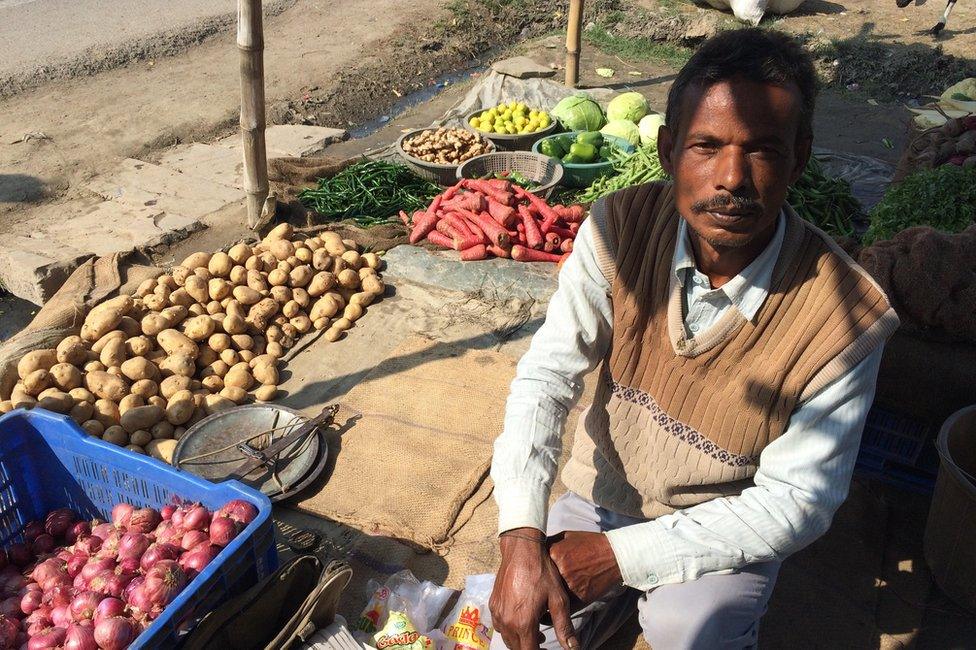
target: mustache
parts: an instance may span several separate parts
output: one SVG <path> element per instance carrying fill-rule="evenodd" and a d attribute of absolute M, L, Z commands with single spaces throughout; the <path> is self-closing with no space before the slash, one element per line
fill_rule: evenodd
<path fill-rule="evenodd" d="M 718 195 L 706 200 L 697 201 L 690 208 L 696 213 L 701 213 L 715 211 L 734 211 L 754 213 L 760 212 L 762 208 L 761 204 L 756 200 L 748 197 L 733 195 Z"/>

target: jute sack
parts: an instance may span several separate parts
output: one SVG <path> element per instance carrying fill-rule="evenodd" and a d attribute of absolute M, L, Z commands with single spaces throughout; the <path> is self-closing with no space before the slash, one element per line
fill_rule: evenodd
<path fill-rule="evenodd" d="M 383 535 L 443 553 L 450 547 L 454 534 L 465 521 L 460 515 L 486 479 L 490 467 L 493 441 L 502 428 L 505 398 L 515 371 L 515 361 L 496 352 L 467 349 L 421 337 L 407 339 L 344 398 L 337 422 L 345 429 L 335 461 L 335 468 L 322 488 L 294 504 L 294 508 L 343 523 L 371 535 Z"/>

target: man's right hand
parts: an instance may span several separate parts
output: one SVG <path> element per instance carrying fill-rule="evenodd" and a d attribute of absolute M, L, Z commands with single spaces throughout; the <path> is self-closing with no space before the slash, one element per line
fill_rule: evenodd
<path fill-rule="evenodd" d="M 578 650 L 579 646 L 570 618 L 569 597 L 558 570 L 549 555 L 544 533 L 534 528 L 523 528 L 505 532 L 500 538 L 501 562 L 489 603 L 493 627 L 501 636 L 509 650 L 534 650 L 538 648 L 542 636 L 539 629 L 540 621 L 546 610 L 550 612 L 558 641 L 564 650 Z"/>

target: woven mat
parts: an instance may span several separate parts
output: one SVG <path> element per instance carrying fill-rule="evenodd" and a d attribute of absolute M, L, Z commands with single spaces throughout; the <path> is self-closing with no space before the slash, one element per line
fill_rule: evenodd
<path fill-rule="evenodd" d="M 444 553 L 478 504 L 469 500 L 480 490 L 479 499 L 484 502 L 491 492 L 482 488 L 489 472 L 493 440 L 501 430 L 505 400 L 516 366 L 511 359 L 491 351 L 464 349 L 416 336 L 405 341 L 344 398 L 337 422 L 345 429 L 335 461 L 335 469 L 321 490 L 293 504 L 294 508 L 342 523 L 364 532 L 409 542 L 427 549 Z"/>

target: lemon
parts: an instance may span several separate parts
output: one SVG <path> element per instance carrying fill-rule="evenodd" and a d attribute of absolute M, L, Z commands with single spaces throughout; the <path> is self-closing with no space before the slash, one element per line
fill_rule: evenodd
<path fill-rule="evenodd" d="M 539 126 L 542 128 L 546 128 L 551 124 L 551 120 L 547 114 L 543 114 L 539 119 Z"/>
<path fill-rule="evenodd" d="M 480 120 L 474 117 L 472 117 L 469 121 L 469 125 L 472 127 L 476 128 L 480 126 Z"/>
<path fill-rule="evenodd" d="M 498 115 L 498 114 L 494 109 L 490 109 L 485 113 L 485 117 L 486 117 L 490 120 L 494 121 L 494 120 Z"/>
<path fill-rule="evenodd" d="M 515 126 L 510 124 L 506 128 L 507 133 L 510 134 L 515 134 L 517 130 Z"/>
<path fill-rule="evenodd" d="M 493 130 L 494 130 L 494 132 L 499 134 L 503 134 L 507 133 L 507 131 L 504 126 L 495 126 Z"/>
<path fill-rule="evenodd" d="M 539 128 L 539 123 L 537 119 L 532 119 L 527 123 L 527 128 L 529 132 L 536 132 Z"/>

